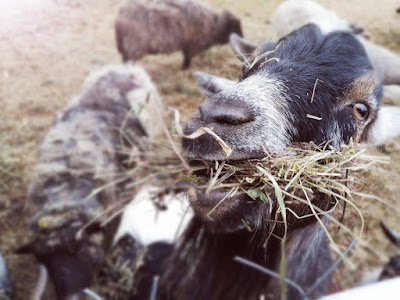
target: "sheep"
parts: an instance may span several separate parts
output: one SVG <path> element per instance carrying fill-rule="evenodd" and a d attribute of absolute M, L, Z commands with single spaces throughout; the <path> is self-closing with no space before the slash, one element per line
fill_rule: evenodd
<path fill-rule="evenodd" d="M 230 33 L 236 33 L 242 36 L 241 23 L 234 15 L 227 11 L 223 11 L 219 13 L 215 13 L 205 4 L 197 0 L 127 0 L 122 6 L 116 21 L 116 35 L 117 47 L 122 56 L 124 63 L 130 59 L 137 60 L 148 54 L 170 53 L 176 51 L 182 51 L 184 57 L 183 68 L 185 69 L 189 67 L 191 62 L 191 58 L 206 49 L 216 44 L 224 44 L 228 42 Z"/>
<path fill-rule="evenodd" d="M 271 18 L 272 31 L 274 34 L 273 39 L 278 39 L 283 37 L 295 30 L 309 23 L 318 24 L 322 32 L 326 33 L 339 30 L 342 31 L 351 32 L 358 35 L 360 34 L 364 34 L 364 29 L 360 26 L 354 24 L 350 24 L 332 11 L 326 9 L 320 5 L 310 0 L 287 0 L 281 4 Z"/>
<path fill-rule="evenodd" d="M 155 138 L 161 134 L 161 114 L 154 116 L 155 109 L 163 111 L 160 97 L 146 72 L 138 65 L 127 64 L 110 66 L 88 76 L 80 95 L 72 99 L 67 107 L 57 115 L 56 119 L 40 146 L 36 170 L 37 176 L 31 186 L 28 196 L 35 212 L 30 223 L 33 241 L 19 249 L 19 253 L 33 253 L 41 264 L 45 265 L 53 282 L 59 299 L 69 299 L 75 297 L 82 297 L 82 289 L 89 285 L 92 277 L 102 260 L 107 243 L 105 230 L 99 225 L 109 214 L 118 209 L 123 183 L 123 179 L 117 177 L 123 166 L 122 143 L 128 136 L 130 142 L 140 147 L 139 140 L 146 138 Z M 140 124 L 152 124 L 145 127 Z"/>
<path fill-rule="evenodd" d="M 275 39 L 281 38 L 304 25 L 311 23 L 316 24 L 320 27 L 323 33 L 328 33 L 334 31 L 357 32 L 361 33 L 357 37 L 364 47 L 374 67 L 382 77 L 384 85 L 400 84 L 400 59 L 392 52 L 384 48 L 374 44 L 366 40 L 367 34 L 363 36 L 363 30 L 358 26 L 353 25 L 342 19 L 333 12 L 326 9 L 322 6 L 310 0 L 289 0 L 283 2 L 271 18 L 271 24 Z"/>
<path fill-rule="evenodd" d="M 266 153 L 279 153 L 292 143 L 299 142 L 329 143 L 337 149 L 351 140 L 368 144 L 378 144 L 400 134 L 400 123 L 389 120 L 400 120 L 400 107 L 381 107 L 383 78 L 376 75 L 376 65 L 367 54 L 364 43 L 351 31 L 335 30 L 326 33 L 316 24 L 307 24 L 276 41 L 269 40 L 255 47 L 243 40 L 235 37 L 231 39 L 232 48 L 246 66 L 239 81 L 233 81 L 200 72 L 196 73 L 198 84 L 208 98 L 183 128 L 186 137 L 201 127 L 212 128 L 215 133 L 232 148 L 229 158 L 212 136 L 204 135 L 194 139 L 182 138 L 183 155 L 188 159 L 216 161 L 241 160 L 264 157 Z M 276 279 L 260 274 L 235 262 L 233 257 L 240 256 L 276 271 L 280 260 L 281 247 L 280 238 L 284 231 L 283 225 L 278 223 L 274 225 L 269 222 L 277 208 L 276 203 L 271 213 L 269 204 L 254 200 L 245 193 L 237 193 L 222 203 L 230 189 L 218 188 L 209 192 L 187 183 L 186 191 L 194 215 L 179 239 L 170 245 L 170 253 L 161 266 L 150 275 L 145 267 L 137 275 L 139 287 L 133 291 L 132 299 L 147 299 L 151 293 L 149 280 L 155 276 L 157 285 L 157 299 L 248 299 L 270 298 L 276 299 L 282 296 L 279 284 Z M 304 290 L 309 289 L 322 275 L 331 264 L 328 243 L 323 229 L 315 219 L 299 219 L 290 216 L 285 247 L 286 259 L 286 277 L 295 282 Z M 317 298 L 332 292 L 331 280 L 328 275 L 307 297 Z M 312 203 L 324 210 L 332 207 L 322 196 L 316 196 Z M 302 299 L 303 295 L 290 285 L 287 294 L 287 299 Z M 133 236 L 139 236 L 144 229 L 138 223 L 133 231 Z M 328 218 L 323 215 L 322 222 L 327 226 Z M 307 118 L 308 113 L 322 118 Z M 378 65 L 386 73 L 386 64 Z M 301 215 L 311 213 L 307 211 L 296 212 Z M 152 247 L 153 240 L 143 246 Z M 213 212 L 211 219 L 208 214 L 212 208 Z M 139 278 L 145 278 L 141 284 Z M 318 86 L 314 89 L 317 78 Z M 240 52 L 244 49 L 250 52 Z"/>

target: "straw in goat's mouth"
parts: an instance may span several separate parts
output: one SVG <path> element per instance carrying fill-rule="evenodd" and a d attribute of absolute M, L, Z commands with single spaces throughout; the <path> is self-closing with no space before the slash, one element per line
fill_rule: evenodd
<path fill-rule="evenodd" d="M 124 178 L 132 178 L 127 181 L 125 194 L 131 199 L 141 185 L 150 184 L 158 185 L 162 188 L 166 187 L 166 192 L 180 192 L 189 187 L 204 194 L 208 193 L 215 198 L 219 194 L 222 199 L 214 199 L 215 205 L 205 212 L 209 218 L 213 218 L 214 211 L 231 198 L 245 193 L 255 201 L 261 201 L 270 207 L 274 205 L 279 215 L 279 222 L 287 227 L 287 217 L 291 215 L 299 219 L 309 217 L 315 218 L 321 225 L 326 232 L 332 248 L 337 254 L 342 255 L 340 248 L 333 240 L 321 219 L 325 216 L 346 233 L 356 238 L 373 251 L 374 249 L 361 239 L 364 223 L 362 214 L 354 202 L 354 197 L 370 197 L 358 192 L 358 188 L 361 176 L 361 172 L 380 162 L 385 162 L 385 158 L 367 155 L 365 150 L 352 143 L 343 147 L 340 151 L 325 145 L 316 145 L 312 143 L 301 143 L 288 146 L 281 154 L 272 156 L 267 154 L 264 158 L 233 161 L 208 161 L 200 159 L 188 160 L 182 156 L 181 139 L 184 135 L 182 129 L 179 125 L 179 113 L 175 110 L 175 120 L 165 120 L 164 125 L 165 136 L 157 140 L 150 141 L 145 138 L 139 143 L 131 144 L 125 143 L 121 153 L 126 157 L 125 162 L 126 168 L 123 173 Z M 330 214 L 338 202 L 346 203 L 357 211 L 360 217 L 361 225 L 356 232 L 347 227 Z M 209 128 L 202 127 L 185 138 L 196 138 L 204 134 L 209 134 L 217 141 L 228 157 L 233 150 L 224 141 Z M 331 200 L 334 204 L 326 211 L 313 203 L 312 193 L 316 191 Z M 293 202 L 309 207 L 309 215 L 299 215 L 293 206 Z M 283 252 L 280 270 L 281 277 L 285 277 L 285 263 Z M 156 202 L 162 201 L 162 194 L 154 196 Z M 175 123 L 175 129 L 169 128 L 168 123 Z M 284 249 L 285 237 L 282 237 L 282 249 Z M 122 127 L 122 140 L 125 134 Z M 379 201 L 383 200 L 370 196 Z"/>

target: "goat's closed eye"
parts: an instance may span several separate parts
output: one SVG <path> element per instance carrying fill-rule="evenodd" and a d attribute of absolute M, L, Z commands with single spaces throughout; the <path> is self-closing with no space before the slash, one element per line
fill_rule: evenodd
<path fill-rule="evenodd" d="M 368 117 L 369 113 L 369 109 L 366 104 L 360 103 L 356 103 L 353 107 L 353 113 L 355 117 L 359 120 L 364 120 Z"/>

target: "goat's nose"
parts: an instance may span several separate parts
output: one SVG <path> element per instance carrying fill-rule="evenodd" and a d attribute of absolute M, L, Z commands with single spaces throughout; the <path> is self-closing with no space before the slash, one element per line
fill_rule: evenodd
<path fill-rule="evenodd" d="M 201 104 L 199 108 L 201 117 L 204 122 L 216 123 L 228 125 L 237 125 L 254 121 L 255 117 L 251 110 L 245 103 L 241 102 L 231 102 L 222 104 L 218 104 L 208 102 Z"/>

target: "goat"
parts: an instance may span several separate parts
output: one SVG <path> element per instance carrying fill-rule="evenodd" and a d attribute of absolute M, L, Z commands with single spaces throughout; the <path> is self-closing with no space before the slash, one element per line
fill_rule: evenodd
<path fill-rule="evenodd" d="M 223 44 L 228 42 L 230 33 L 236 33 L 242 35 L 240 21 L 228 11 L 224 11 L 220 13 L 215 13 L 205 4 L 197 0 L 167 0 L 163 1 L 155 0 L 128 0 L 122 6 L 116 21 L 116 34 L 117 46 L 124 62 L 130 59 L 135 60 L 139 59 L 147 54 L 170 53 L 176 51 L 182 51 L 184 56 L 183 68 L 188 68 L 191 62 L 191 58 L 206 49 L 216 44 Z"/>
<path fill-rule="evenodd" d="M 325 32 L 315 23 L 302 26 L 274 42 L 268 40 L 257 47 L 235 36 L 231 40 L 232 48 L 245 65 L 241 79 L 237 82 L 199 72 L 196 76 L 201 89 L 208 98 L 184 127 L 184 134 L 189 135 L 201 127 L 209 127 L 230 146 L 233 151 L 229 158 L 212 137 L 204 135 L 194 139 L 182 138 L 183 153 L 189 159 L 216 160 L 239 160 L 264 157 L 266 152 L 278 153 L 293 142 L 313 142 L 317 144 L 328 142 L 336 149 L 352 140 L 362 143 L 378 144 L 400 134 L 400 107 L 381 107 L 382 85 L 388 81 L 398 81 L 399 77 L 388 69 L 385 57 L 377 59 L 366 49 L 370 44 L 362 40 L 349 30 L 335 29 Z M 257 299 L 261 297 L 276 299 L 282 294 L 276 279 L 264 276 L 233 261 L 235 256 L 243 257 L 274 270 L 278 268 L 282 250 L 279 238 L 284 234 L 283 224 L 274 224 L 270 221 L 277 209 L 276 204 L 271 213 L 269 206 L 260 201 L 255 201 L 244 193 L 238 193 L 221 203 L 229 191 L 220 187 L 208 193 L 197 187 L 187 186 L 187 194 L 194 215 L 179 240 L 170 246 L 171 253 L 153 275 L 159 276 L 157 295 L 159 299 Z M 284 250 L 286 257 L 286 277 L 295 282 L 304 290 L 310 288 L 329 266 L 331 261 L 328 244 L 324 231 L 316 220 L 294 218 L 288 219 L 287 238 Z M 312 298 L 323 296 L 332 290 L 329 276 L 308 296 Z M 133 292 L 132 299 L 142 299 L 151 295 L 148 289 L 144 295 L 140 286 Z M 286 295 L 288 299 L 301 299 L 302 295 L 297 290 L 290 286 Z M 317 196 L 313 202 L 323 210 L 331 207 L 323 197 Z M 307 118 L 308 113 L 321 118 Z M 143 286 L 149 287 L 149 282 L 144 279 Z M 327 217 L 321 217 L 324 224 L 328 223 Z M 212 219 L 206 215 L 213 209 Z M 299 216 L 309 212 L 300 211 Z M 137 226 L 136 231 L 144 230 Z M 141 277 L 139 268 L 138 282 Z"/>
<path fill-rule="evenodd" d="M 35 213 L 31 220 L 32 242 L 20 248 L 19 253 L 33 253 L 41 264 L 45 265 L 53 282 L 59 299 L 73 299 L 83 297 L 81 290 L 89 285 L 92 277 L 103 258 L 104 250 L 107 246 L 106 235 L 100 225 L 111 211 L 118 209 L 118 202 L 122 186 L 121 180 L 117 176 L 122 166 L 121 148 L 124 137 L 128 137 L 140 147 L 138 140 L 145 137 L 154 138 L 161 132 L 160 118 L 153 116 L 155 108 L 162 110 L 159 96 L 147 73 L 140 66 L 127 64 L 110 66 L 89 76 L 80 95 L 73 98 L 68 106 L 59 113 L 53 125 L 40 146 L 38 162 L 36 168 L 37 178 L 32 184 L 28 195 Z M 148 127 L 144 127 L 140 124 L 152 124 Z M 121 184 L 109 184 L 115 181 Z"/>

